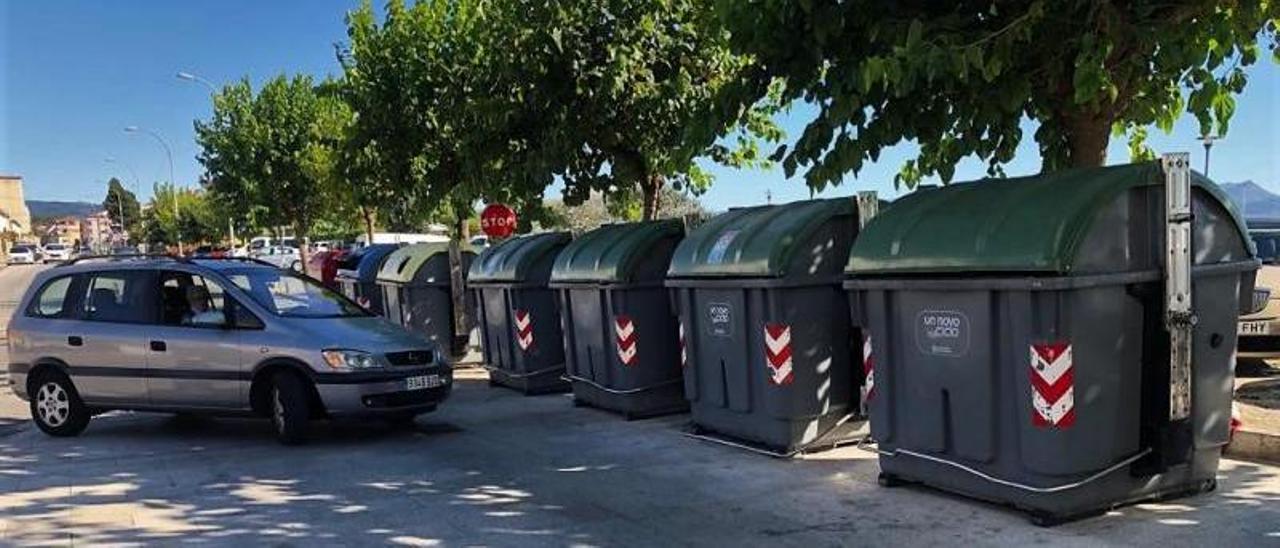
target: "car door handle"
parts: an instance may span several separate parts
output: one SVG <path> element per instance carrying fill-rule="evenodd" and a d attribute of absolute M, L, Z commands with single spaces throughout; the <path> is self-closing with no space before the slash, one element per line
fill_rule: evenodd
<path fill-rule="evenodd" d="M 154 341 L 154 340 L 150 342 L 150 350 L 158 352 L 163 352 L 167 351 L 167 344 L 163 341 Z"/>
<path fill-rule="evenodd" d="M 84 342 L 82 337 L 78 336 L 69 336 L 67 339 L 68 345 L 75 347 L 79 347 L 83 346 Z"/>

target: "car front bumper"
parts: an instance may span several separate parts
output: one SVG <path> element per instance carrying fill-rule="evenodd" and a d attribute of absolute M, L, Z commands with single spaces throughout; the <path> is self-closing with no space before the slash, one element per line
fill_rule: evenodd
<path fill-rule="evenodd" d="M 328 414 L 335 417 L 388 415 L 430 410 L 449 397 L 453 384 L 452 369 L 446 366 L 395 368 L 364 372 L 315 374 L 316 388 Z M 439 381 L 439 385 L 411 390 L 407 388 L 408 379 L 434 375 Z"/>

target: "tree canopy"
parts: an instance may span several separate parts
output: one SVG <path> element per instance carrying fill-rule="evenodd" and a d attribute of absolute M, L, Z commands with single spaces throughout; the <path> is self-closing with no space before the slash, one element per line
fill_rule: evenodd
<path fill-rule="evenodd" d="M 778 141 L 782 134 L 771 118 L 774 110 L 767 96 L 727 110 L 718 109 L 717 97 L 743 80 L 753 60 L 729 50 L 729 39 L 706 2 L 697 0 L 567 0 L 559 2 L 515 1 L 499 2 L 505 12 L 519 20 L 512 35 L 515 72 L 504 71 L 505 76 L 514 78 L 538 96 L 538 108 L 549 109 L 552 124 L 545 129 L 553 158 L 541 163 L 544 168 L 553 169 L 565 185 L 564 199 L 567 204 L 582 203 L 592 192 L 603 192 L 619 200 L 638 190 L 644 219 L 657 214 L 659 190 L 668 184 L 698 194 L 710 186 L 712 178 L 696 161 L 703 158 L 738 167 L 762 163 L 757 144 L 759 140 Z"/>
<path fill-rule="evenodd" d="M 730 107 L 758 100 L 762 81 L 779 78 L 785 81 L 784 98 L 816 104 L 819 112 L 792 147 L 775 151 L 789 176 L 803 166 L 807 183 L 816 190 L 839 182 L 889 147 L 908 140 L 919 144 L 919 154 L 903 166 L 897 180 L 910 184 L 933 174 L 949 181 L 958 160 L 972 156 L 985 161 L 993 174 L 1012 159 L 1022 136 L 1021 122 L 1027 118 L 1039 124 L 1035 136 L 1045 169 L 1102 164 L 1111 134 L 1128 133 L 1140 152 L 1148 125 L 1168 131 L 1184 110 L 1198 118 L 1203 134 L 1224 133 L 1234 112 L 1234 98 L 1247 84 L 1246 68 L 1258 59 L 1265 44 L 1276 54 L 1276 6 L 1269 1 L 1107 2 L 1072 0 L 917 2 L 782 0 L 718 0 L 718 10 L 732 34 L 734 47 L 760 61 L 755 85 L 742 87 L 748 93 L 722 98 Z"/>
<path fill-rule="evenodd" d="M 205 186 L 213 197 L 231 211 L 250 216 L 258 227 L 292 226 L 297 236 L 305 238 L 342 194 L 336 191 L 335 171 L 344 128 L 351 115 L 341 100 L 318 91 L 312 77 L 304 75 L 288 77 L 282 75 L 268 81 L 255 93 L 247 79 L 227 86 L 214 96 L 214 113 L 209 121 L 196 123 L 197 141 L 202 148 L 199 159 L 207 171 Z"/>
<path fill-rule="evenodd" d="M 126 190 L 119 179 L 112 177 L 108 182 L 107 192 L 102 205 L 112 222 L 121 226 L 129 235 L 132 240 L 137 241 L 142 238 L 142 224 L 141 209 L 137 196 L 133 192 Z"/>

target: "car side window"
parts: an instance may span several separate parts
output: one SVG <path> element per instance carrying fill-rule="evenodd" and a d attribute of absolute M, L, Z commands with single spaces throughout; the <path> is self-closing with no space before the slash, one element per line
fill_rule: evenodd
<path fill-rule="evenodd" d="M 115 271 L 92 274 L 87 276 L 84 296 L 81 302 L 81 316 L 83 320 L 125 323 L 148 323 L 151 319 L 150 309 L 147 305 L 146 283 L 150 279 L 145 271 Z"/>
<path fill-rule="evenodd" d="M 63 276 L 52 280 L 44 284 L 35 298 L 32 302 L 28 311 L 29 316 L 45 318 L 68 318 L 73 316 L 73 304 L 69 298 L 73 276 Z"/>
<path fill-rule="evenodd" d="M 226 294 L 224 290 L 219 284 L 199 275 L 178 271 L 167 271 L 162 273 L 159 282 L 159 291 L 161 302 L 161 323 L 165 325 L 195 327 L 221 327 L 227 324 L 225 309 Z"/>

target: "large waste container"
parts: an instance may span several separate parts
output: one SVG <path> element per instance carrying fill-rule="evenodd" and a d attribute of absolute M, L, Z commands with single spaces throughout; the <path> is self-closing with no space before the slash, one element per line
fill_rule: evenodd
<path fill-rule="evenodd" d="M 380 315 L 384 313 L 382 294 L 376 282 L 376 276 L 385 258 L 400 246 L 393 244 L 373 244 L 354 250 L 340 261 L 337 268 L 336 279 L 344 294 L 372 313 Z"/>
<path fill-rule="evenodd" d="M 852 199 L 816 200 L 732 210 L 714 218 L 690 233 L 676 249 L 668 273 L 667 287 L 671 288 L 687 359 L 684 378 L 694 424 L 699 430 L 746 442 L 782 456 L 849 438 L 855 423 L 849 421 L 859 412 L 857 387 L 861 382 L 860 370 L 852 367 L 853 336 L 847 314 L 847 298 L 841 287 L 842 271 L 858 227 L 855 203 Z"/>
<path fill-rule="evenodd" d="M 476 300 L 485 366 L 489 371 L 491 384 L 509 387 L 531 394 L 567 391 L 570 385 L 560 377 L 565 373 L 564 350 L 560 318 L 555 294 L 548 284 L 555 257 L 572 240 L 569 232 L 551 232 L 512 238 L 489 248 L 473 262 L 468 275 L 468 284 Z"/>
<path fill-rule="evenodd" d="M 381 289 L 384 306 L 384 317 L 434 341 L 442 348 L 447 348 L 454 357 L 465 354 L 468 339 L 467 335 L 455 335 L 455 321 L 449 255 L 449 243 L 414 244 L 400 248 L 387 257 L 377 275 L 377 282 Z M 469 268 L 476 254 L 468 246 L 463 245 L 460 251 L 463 271 Z M 474 318 L 474 310 L 466 318 Z"/>
<path fill-rule="evenodd" d="M 566 376 L 571 382 L 576 402 L 618 412 L 632 419 L 684 411 L 689 407 L 684 398 L 678 334 L 664 282 L 672 254 L 685 233 L 683 223 L 677 219 L 636 223 L 607 225 L 578 237 L 557 256 L 549 285 L 559 293 L 565 344 Z"/>
<path fill-rule="evenodd" d="M 1070 171 L 1034 177 L 959 184 L 906 196 L 864 228 L 850 255 L 847 281 L 854 323 L 862 327 L 871 433 L 879 445 L 882 483 L 914 482 L 1027 509 L 1037 523 L 1049 524 L 1093 513 L 1124 503 L 1212 489 L 1221 449 L 1228 438 L 1237 316 L 1250 305 L 1256 261 L 1241 221 L 1219 188 L 1197 174 L 1188 186 L 1189 168 L 1170 166 L 1166 175 L 1183 180 L 1192 215 L 1165 214 L 1166 172 L 1158 162 Z M 1166 320 L 1165 306 L 1185 302 L 1165 278 L 1189 271 L 1194 319 Z M 1190 377 L 1179 379 L 1170 335 L 1190 331 Z M 1189 231 L 1190 250 L 1180 268 L 1165 245 L 1166 230 Z M 1190 391 L 1191 407 L 1175 405 L 1180 394 Z"/>

